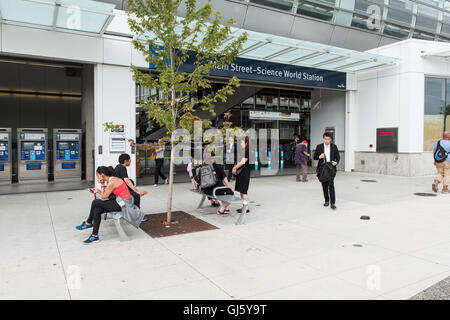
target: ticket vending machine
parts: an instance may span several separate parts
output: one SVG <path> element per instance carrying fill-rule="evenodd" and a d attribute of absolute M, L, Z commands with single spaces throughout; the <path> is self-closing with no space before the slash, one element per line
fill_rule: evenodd
<path fill-rule="evenodd" d="M 0 184 L 10 184 L 12 181 L 12 165 L 11 156 L 12 158 L 11 149 L 11 128 L 0 128 Z"/>
<path fill-rule="evenodd" d="M 54 177 L 55 181 L 60 180 L 81 180 L 81 149 L 82 129 L 53 129 L 54 158 Z"/>
<path fill-rule="evenodd" d="M 17 135 L 18 165 L 18 179 L 19 183 L 24 182 L 29 182 L 48 181 L 48 168 L 47 149 L 48 129 L 28 128 L 17 128 Z"/>

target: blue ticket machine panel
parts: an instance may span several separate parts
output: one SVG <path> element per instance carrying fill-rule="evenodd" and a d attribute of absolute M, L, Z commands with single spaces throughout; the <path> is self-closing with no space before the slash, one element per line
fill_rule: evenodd
<path fill-rule="evenodd" d="M 11 183 L 12 179 L 12 173 L 11 150 L 11 128 L 0 128 L 0 184 L 7 184 Z"/>
<path fill-rule="evenodd" d="M 29 129 L 19 128 L 17 133 L 18 139 L 17 138 L 18 152 L 18 178 L 19 182 L 29 181 L 48 181 L 48 168 L 47 145 L 48 143 L 47 136 L 48 138 L 47 129 L 37 129 L 31 128 Z"/>
<path fill-rule="evenodd" d="M 54 129 L 53 133 L 54 153 L 54 176 L 55 180 L 81 180 L 81 145 L 82 133 L 81 129 Z"/>

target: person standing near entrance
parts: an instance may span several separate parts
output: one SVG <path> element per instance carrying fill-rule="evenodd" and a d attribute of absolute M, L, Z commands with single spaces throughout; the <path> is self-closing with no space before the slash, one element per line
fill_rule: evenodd
<path fill-rule="evenodd" d="M 438 187 L 441 182 L 443 182 L 443 186 L 442 193 L 450 193 L 448 186 L 450 182 L 450 132 L 447 131 L 443 133 L 443 139 L 438 142 L 434 147 L 433 157 L 435 161 L 434 163 L 437 170 L 437 174 L 431 189 L 435 192 L 438 192 Z M 447 156 L 444 161 L 438 162 L 436 160 L 436 153 L 439 151 L 438 158 L 444 156 L 447 152 Z"/>
<path fill-rule="evenodd" d="M 160 177 L 164 180 L 164 184 L 168 184 L 168 180 L 166 177 L 162 172 L 162 169 L 164 161 L 164 145 L 161 138 L 159 139 L 158 140 L 158 145 L 155 149 L 154 152 L 156 156 L 155 157 L 155 174 L 154 187 L 157 187 L 159 178 Z"/>
<path fill-rule="evenodd" d="M 295 152 L 296 175 L 296 181 L 300 183 L 300 168 L 302 171 L 302 180 L 303 182 L 307 182 L 307 159 L 310 155 L 307 151 L 307 142 L 308 141 L 304 140 L 299 144 L 297 146 Z"/>
<path fill-rule="evenodd" d="M 334 172 L 335 173 L 337 169 L 336 168 L 340 160 L 339 150 L 335 144 L 331 143 L 332 135 L 328 132 L 323 133 L 323 143 L 316 146 L 314 156 L 314 160 L 319 160 L 317 168 L 320 168 L 320 166 L 328 162 L 332 164 Z M 331 209 L 336 209 L 336 204 L 334 181 L 334 176 L 329 180 L 322 183 L 323 194 L 325 199 L 324 206 L 329 206 L 331 200 Z"/>
<path fill-rule="evenodd" d="M 241 145 L 244 150 L 244 155 L 234 167 L 233 166 L 232 173 L 236 176 L 235 191 L 240 192 L 241 198 L 244 199 L 244 205 L 248 204 L 248 191 L 250 180 L 250 175 L 251 173 L 249 160 L 249 136 L 245 136 L 245 139 L 241 141 Z M 243 209 L 237 209 L 237 212 L 241 213 Z M 247 209 L 247 213 L 251 210 Z"/>
<path fill-rule="evenodd" d="M 148 119 L 145 111 L 141 111 L 139 119 L 139 126 L 140 138 L 142 139 L 146 136 L 147 130 Z"/>

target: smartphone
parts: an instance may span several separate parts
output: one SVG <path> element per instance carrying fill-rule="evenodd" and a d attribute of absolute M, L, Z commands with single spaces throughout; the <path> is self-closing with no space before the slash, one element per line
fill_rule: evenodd
<path fill-rule="evenodd" d="M 88 190 L 89 192 L 94 193 L 94 188 L 88 188 Z"/>

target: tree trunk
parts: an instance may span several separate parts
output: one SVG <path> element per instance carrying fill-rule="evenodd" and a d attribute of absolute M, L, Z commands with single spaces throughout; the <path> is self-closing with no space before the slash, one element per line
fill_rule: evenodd
<path fill-rule="evenodd" d="M 167 206 L 167 218 L 166 220 L 170 226 L 171 220 L 172 206 L 173 190 L 173 186 L 174 166 L 174 158 L 175 152 L 174 137 L 174 133 L 172 133 L 171 136 L 171 147 L 170 160 L 169 181 L 168 201 Z"/>

